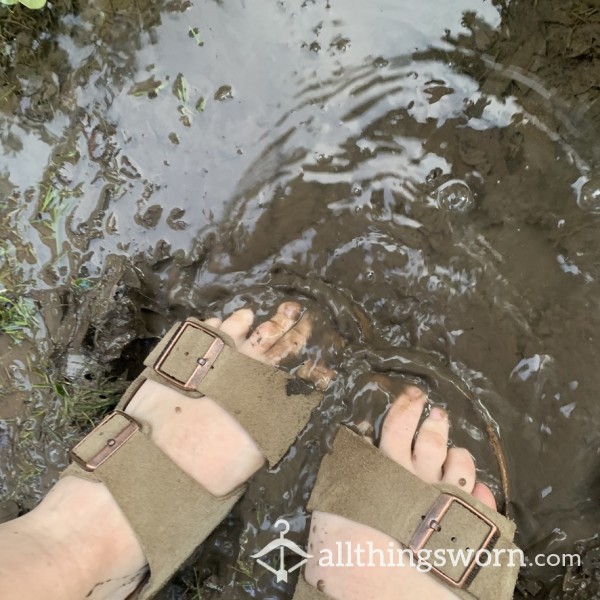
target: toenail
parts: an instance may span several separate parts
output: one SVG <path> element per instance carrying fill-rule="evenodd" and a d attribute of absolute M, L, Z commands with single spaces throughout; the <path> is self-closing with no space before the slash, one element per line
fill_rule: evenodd
<path fill-rule="evenodd" d="M 465 478 L 460 478 L 458 482 L 459 484 L 459 486 L 463 487 L 465 486 L 467 482 Z"/>
<path fill-rule="evenodd" d="M 433 420 L 435 421 L 439 421 L 443 420 L 447 418 L 447 416 L 446 412 L 442 409 L 438 407 L 433 407 L 430 412 L 430 413 L 429 417 Z"/>
<path fill-rule="evenodd" d="M 291 303 L 286 303 L 285 307 L 283 313 L 284 311 L 285 316 L 291 319 L 296 319 L 300 312 L 301 307 L 298 304 L 290 302 Z"/>
<path fill-rule="evenodd" d="M 419 388 L 415 386 L 409 386 L 405 391 L 405 392 L 409 397 L 412 400 L 417 400 L 423 398 L 424 394 L 424 392 Z"/>

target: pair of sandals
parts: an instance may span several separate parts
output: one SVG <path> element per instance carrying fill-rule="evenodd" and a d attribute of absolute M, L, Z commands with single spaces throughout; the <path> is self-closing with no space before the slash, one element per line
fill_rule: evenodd
<path fill-rule="evenodd" d="M 148 425 L 123 412 L 134 395 L 146 380 L 153 380 L 194 398 L 209 396 L 236 419 L 253 439 L 271 468 L 280 461 L 306 425 L 312 411 L 319 405 L 322 394 L 287 374 L 238 352 L 232 339 L 222 331 L 192 318 L 173 327 L 145 361 L 145 369 L 129 388 L 115 409 L 71 451 L 73 462 L 61 476 L 72 475 L 106 485 L 136 533 L 149 565 L 148 575 L 133 595 L 140 600 L 153 598 L 229 512 L 245 491 L 245 485 L 225 496 L 215 497 L 179 468 L 150 439 Z M 362 437 L 341 426 L 330 453 L 324 457 L 307 509 L 336 514 L 386 533 L 418 555 L 434 556 L 436 550 L 472 553 L 472 562 L 431 566 L 431 571 L 459 597 L 511 599 L 519 567 L 511 562 L 515 524 L 455 486 L 426 483 L 389 458 Z M 293 600 L 326 600 L 331 597 L 309 585 L 301 574 Z M 493 548 L 495 560 L 487 567 L 472 551 L 490 553 Z M 239 381 L 244 381 L 244 394 L 239 394 Z"/>

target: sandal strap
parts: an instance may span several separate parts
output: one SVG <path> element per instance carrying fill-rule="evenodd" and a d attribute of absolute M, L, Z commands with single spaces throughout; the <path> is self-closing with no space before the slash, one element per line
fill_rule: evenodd
<path fill-rule="evenodd" d="M 142 547 L 150 568 L 149 578 L 141 589 L 140 599 L 151 598 L 161 589 L 177 570 L 193 553 L 201 540 L 205 539 L 218 523 L 222 521 L 245 491 L 243 487 L 224 497 L 215 497 L 175 464 L 154 443 L 149 436 L 149 426 L 120 411 L 115 411 L 109 415 L 72 450 L 73 463 L 62 473 L 61 477 L 72 475 L 94 482 L 103 482 L 128 520 Z"/>
<path fill-rule="evenodd" d="M 341 426 L 334 441 L 332 453 L 324 457 L 308 506 L 309 510 L 316 510 L 336 514 L 386 533 L 414 552 L 431 552 L 431 572 L 463 599 L 495 597 L 501 600 L 512 598 L 520 563 L 520 551 L 512 542 L 515 530 L 515 524 L 454 485 L 429 485 L 389 458 L 362 437 Z M 324 600 L 327 596 L 309 585 L 301 578 L 294 600 Z M 471 563 L 466 565 L 460 560 L 453 566 L 449 551 L 473 557 Z M 483 554 L 480 561 L 475 560 L 477 550 L 493 552 L 491 566 L 478 566 L 486 563 L 488 554 Z M 434 553 L 437 549 L 445 559 L 445 565 L 438 567 Z"/>
<path fill-rule="evenodd" d="M 145 360 L 146 368 L 125 394 L 118 406 L 123 411 L 143 381 L 151 379 L 191 397 L 209 396 L 232 415 L 252 437 L 271 467 L 279 462 L 307 423 L 310 414 L 320 401 L 323 395 L 306 383 L 269 365 L 260 362 L 236 351 L 234 343 L 228 335 L 193 318 L 189 318 L 184 322 L 175 324 Z"/>
<path fill-rule="evenodd" d="M 114 412 L 110 414 L 71 451 L 73 462 L 60 476 L 75 476 L 105 485 L 115 499 L 137 535 L 149 565 L 149 576 L 135 593 L 135 599 L 146 600 L 153 597 L 227 515 L 245 491 L 245 485 L 224 497 L 215 497 L 175 464 L 150 438 L 150 426 L 123 412 L 132 397 L 146 380 L 151 379 L 193 398 L 208 396 L 230 413 L 249 433 L 271 466 L 279 462 L 307 423 L 311 412 L 323 396 L 306 383 L 237 352 L 230 336 L 195 319 L 191 318 L 174 326 L 146 359 L 144 371 L 128 388 Z"/>

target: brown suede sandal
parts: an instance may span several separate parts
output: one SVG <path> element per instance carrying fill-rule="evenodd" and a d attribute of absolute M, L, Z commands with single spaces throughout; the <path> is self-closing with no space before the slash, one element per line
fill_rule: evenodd
<path fill-rule="evenodd" d="M 123 412 L 133 395 L 148 378 L 157 381 L 191 397 L 209 396 L 237 419 L 254 440 L 271 467 L 281 459 L 307 423 L 310 414 L 323 396 L 309 386 L 277 369 L 254 360 L 236 351 L 232 340 L 226 334 L 195 319 L 190 319 L 175 325 L 144 362 L 146 369 L 131 385 L 113 413 L 109 415 L 71 451 L 73 462 L 61 476 L 73 475 L 106 485 L 137 534 L 149 565 L 149 574 L 134 596 L 142 600 L 152 598 L 228 513 L 244 492 L 243 487 L 223 497 L 215 497 L 174 464 L 150 439 L 148 425 Z M 240 381 L 244 382 L 243 394 L 239 393 Z"/>
<path fill-rule="evenodd" d="M 430 573 L 444 583 L 458 596 L 466 600 L 507 600 L 512 598 L 522 554 L 512 542 L 515 530 L 514 523 L 455 486 L 443 484 L 430 485 L 405 469 L 361 437 L 342 426 L 334 442 L 332 453 L 324 458 L 307 508 L 339 515 L 355 522 L 364 524 L 388 534 L 414 553 L 415 558 L 422 561 L 424 556 L 429 556 Z M 329 596 L 308 584 L 301 574 L 293 600 L 330 600 Z M 472 558 L 469 563 L 447 561 L 443 565 L 437 561 L 436 549 L 444 557 L 449 550 Z M 492 564 L 485 566 L 492 551 L 494 551 Z"/>

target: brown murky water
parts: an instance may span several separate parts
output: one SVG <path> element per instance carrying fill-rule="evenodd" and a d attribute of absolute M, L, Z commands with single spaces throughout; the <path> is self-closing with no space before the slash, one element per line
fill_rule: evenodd
<path fill-rule="evenodd" d="M 278 583 L 249 557 L 277 535 L 272 525 L 279 517 L 292 521 L 297 541 L 304 542 L 307 519 L 304 504 L 336 423 L 370 421 L 377 432 L 394 389 L 407 379 L 428 385 L 432 401 L 445 404 L 453 417 L 453 439 L 477 455 L 481 478 L 500 492 L 498 469 L 479 415 L 489 413 L 504 447 L 511 483 L 509 510 L 518 522 L 518 541 L 528 554 L 585 550 L 585 569 L 567 574 L 561 568 L 525 568 L 519 592 L 554 598 L 591 598 L 600 593 L 595 543 L 600 519 L 600 381 L 598 340 L 600 321 L 600 195 L 599 154 L 600 8 L 595 0 L 514 2 L 503 8 L 482 0 L 338 2 L 334 0 L 205 2 L 91 3 L 62 15 L 34 45 L 28 31 L 11 45 L 17 69 L 3 74 L 0 96 L 1 280 L 7 312 L 23 297 L 28 323 L 18 341 L 6 331 L 0 340 L 4 376 L 0 404 L 0 506 L 6 516 L 31 508 L 65 465 L 68 448 L 90 422 L 89 406 L 106 410 L 122 383 L 134 376 L 147 349 L 175 318 L 189 314 L 222 315 L 248 303 L 263 316 L 282 298 L 299 299 L 319 316 L 310 356 L 323 359 L 340 372 L 318 414 L 275 473 L 260 473 L 235 511 L 205 544 L 196 570 L 188 569 L 164 594 L 169 598 L 288 599 L 291 587 Z"/>

